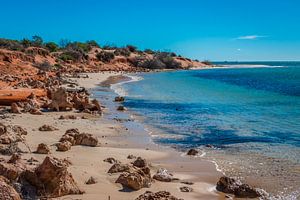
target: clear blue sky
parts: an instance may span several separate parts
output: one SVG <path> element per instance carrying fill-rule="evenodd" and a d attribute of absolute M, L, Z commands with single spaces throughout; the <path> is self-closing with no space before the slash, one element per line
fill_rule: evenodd
<path fill-rule="evenodd" d="M 1 2 L 0 23 L 0 37 L 20 39 L 34 35 L 40 35 L 47 41 L 53 40 L 57 42 L 61 39 L 84 41 L 93 39 L 102 44 L 115 44 L 119 46 L 130 44 L 136 45 L 142 49 L 149 48 L 160 50 L 169 50 L 193 58 L 215 60 L 300 60 L 300 0 L 147 0 L 26 0 L 7 0 Z"/>

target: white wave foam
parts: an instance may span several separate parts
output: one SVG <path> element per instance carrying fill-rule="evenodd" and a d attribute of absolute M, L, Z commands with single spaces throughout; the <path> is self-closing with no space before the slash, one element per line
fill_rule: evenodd
<path fill-rule="evenodd" d="M 123 75 L 126 76 L 130 78 L 130 80 L 121 82 L 114 84 L 112 84 L 110 88 L 117 94 L 121 96 L 128 96 L 128 93 L 127 92 L 122 85 L 127 83 L 141 81 L 139 80 L 143 80 L 143 78 L 139 76 L 127 75 Z"/>
<path fill-rule="evenodd" d="M 242 64 L 238 65 L 224 65 L 211 68 L 211 69 L 218 68 L 282 68 L 287 66 L 279 66 L 263 65 L 254 65 L 248 64 L 250 65 L 246 64 Z"/>

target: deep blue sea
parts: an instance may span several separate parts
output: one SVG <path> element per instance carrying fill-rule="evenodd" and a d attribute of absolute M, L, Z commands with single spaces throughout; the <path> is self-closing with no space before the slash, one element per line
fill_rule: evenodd
<path fill-rule="evenodd" d="M 126 96 L 125 106 L 134 113 L 143 117 L 143 122 L 157 131 L 152 133 L 154 141 L 161 144 L 183 148 L 195 147 L 205 151 L 205 156 L 216 161 L 224 171 L 230 173 L 229 168 L 225 166 L 230 162 L 235 171 L 237 166 L 247 165 L 243 173 L 247 175 L 252 173 L 248 166 L 255 167 L 259 162 L 261 166 L 260 176 L 271 176 L 263 170 L 278 170 L 277 166 L 288 168 L 288 172 L 299 185 L 300 180 L 294 177 L 300 174 L 300 62 L 249 62 L 247 63 L 216 63 L 226 67 L 211 69 L 139 74 L 133 78 L 139 80 L 117 85 L 114 89 L 122 95 Z M 205 148 L 207 144 L 215 146 L 213 148 Z M 283 171 L 280 176 L 286 176 Z M 223 161 L 218 160 L 221 156 Z"/>

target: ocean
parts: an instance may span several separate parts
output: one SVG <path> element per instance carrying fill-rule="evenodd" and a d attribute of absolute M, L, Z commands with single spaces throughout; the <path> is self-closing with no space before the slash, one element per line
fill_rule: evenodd
<path fill-rule="evenodd" d="M 223 67 L 210 69 L 138 74 L 131 76 L 132 80 L 111 86 L 115 92 L 127 98 L 124 104 L 134 116 L 142 118 L 142 122 L 145 126 L 150 127 L 152 140 L 156 143 L 173 147 L 185 151 L 190 148 L 198 148 L 201 152 L 201 159 L 206 159 L 215 162 L 218 168 L 230 176 L 239 177 L 252 184 L 263 188 L 275 195 L 282 196 L 286 199 L 299 199 L 300 177 L 300 62 L 259 62 L 227 63 L 215 63 Z"/>

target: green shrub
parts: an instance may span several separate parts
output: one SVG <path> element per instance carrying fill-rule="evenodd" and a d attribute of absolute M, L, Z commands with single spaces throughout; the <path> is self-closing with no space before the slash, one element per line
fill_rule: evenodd
<path fill-rule="evenodd" d="M 66 51 L 62 53 L 62 54 L 58 57 L 65 62 L 70 60 L 76 62 L 80 61 L 81 59 L 82 61 L 83 56 L 80 52 L 76 51 L 68 50 L 70 51 Z"/>
<path fill-rule="evenodd" d="M 138 60 L 135 66 L 150 69 L 177 69 L 181 67 L 181 63 L 176 61 L 170 54 L 171 53 L 163 52 L 159 52 L 154 55 L 153 59 L 143 59 Z"/>
<path fill-rule="evenodd" d="M 36 36 L 32 36 L 32 38 L 31 45 L 37 47 L 42 47 L 43 45 L 43 41 L 42 37 L 35 35 Z"/>
<path fill-rule="evenodd" d="M 128 45 L 126 46 L 130 52 L 134 52 L 137 51 L 137 47 L 136 47 L 132 45 Z"/>
<path fill-rule="evenodd" d="M 5 49 L 16 51 L 23 51 L 24 49 L 23 45 L 18 41 L 16 40 L 12 40 L 1 38 L 0 39 L 0 48 Z"/>
<path fill-rule="evenodd" d="M 104 62 L 104 63 L 108 63 L 113 59 L 114 59 L 115 56 L 114 53 L 110 52 L 102 51 L 98 53 L 97 52 L 96 56 L 98 60 Z"/>
<path fill-rule="evenodd" d="M 128 48 L 117 48 L 114 52 L 115 55 L 118 56 L 122 56 L 129 57 L 131 53 Z"/>
<path fill-rule="evenodd" d="M 92 40 L 88 41 L 85 43 L 91 47 L 96 47 L 100 48 L 100 46 L 95 40 Z"/>
<path fill-rule="evenodd" d="M 45 44 L 45 47 L 51 52 L 55 52 L 59 50 L 59 48 L 57 44 L 53 42 L 49 42 Z"/>

